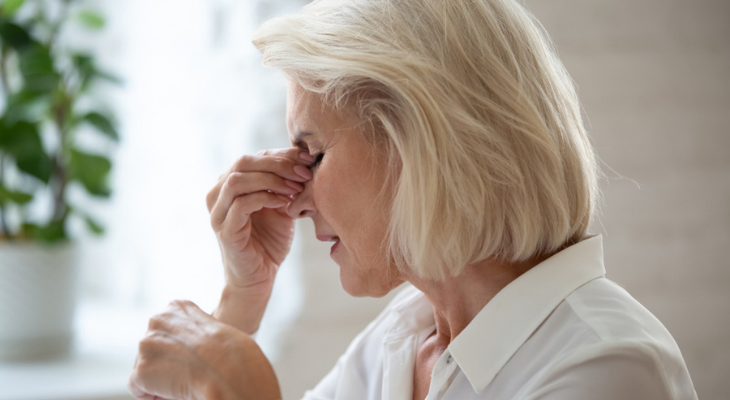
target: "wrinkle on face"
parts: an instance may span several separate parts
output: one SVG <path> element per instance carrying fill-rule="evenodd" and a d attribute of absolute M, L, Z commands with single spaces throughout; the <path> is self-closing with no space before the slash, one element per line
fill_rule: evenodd
<path fill-rule="evenodd" d="M 306 91 L 294 83 L 289 83 L 287 108 L 287 122 L 292 143 L 313 155 L 324 153 L 321 163 L 313 169 L 314 178 L 305 184 L 305 196 L 300 196 L 303 202 L 311 198 L 310 211 L 305 215 L 312 218 L 318 234 L 336 235 L 342 240 L 332 257 L 340 266 L 342 285 L 351 295 L 381 297 L 403 282 L 396 267 L 385 253 L 384 242 L 387 232 L 390 206 L 388 189 L 384 187 L 388 171 L 388 161 L 384 151 L 380 151 L 364 138 L 359 120 L 354 113 L 334 111 L 331 107 L 324 105 L 319 95 Z"/>

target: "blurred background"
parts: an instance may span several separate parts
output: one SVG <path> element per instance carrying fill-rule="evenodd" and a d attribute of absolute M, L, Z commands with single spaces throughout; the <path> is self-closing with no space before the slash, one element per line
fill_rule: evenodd
<path fill-rule="evenodd" d="M 280 73 L 264 69 L 250 39 L 258 24 L 274 15 L 298 11 L 306 0 L 128 0 L 124 1 L 78 0 L 76 4 L 104 15 L 103 30 L 68 29 L 60 33 L 60 41 L 93 53 L 99 66 L 121 78 L 122 85 L 99 85 L 95 94 L 114 110 L 120 141 L 111 151 L 110 199 L 101 201 L 79 197 L 78 202 L 106 228 L 102 236 L 94 236 L 78 221 L 68 228 L 78 245 L 79 303 L 74 322 L 76 334 L 70 356 L 47 361 L 0 362 L 0 400 L 83 399 L 129 399 L 125 384 L 148 319 L 174 298 L 191 299 L 208 312 L 216 306 L 223 282 L 217 243 L 209 225 L 205 196 L 220 174 L 244 153 L 288 145 L 285 123 L 285 87 Z M 725 255 L 730 242 L 730 2 L 723 0 L 647 0 L 641 1 L 527 0 L 523 2 L 537 17 L 554 39 L 561 57 L 579 88 L 587 125 L 602 161 L 604 205 L 592 231 L 603 234 L 608 277 L 622 285 L 664 323 L 679 344 L 701 400 L 724 400 L 730 390 L 730 266 Z M 376 316 L 392 296 L 381 299 L 352 299 L 340 288 L 338 268 L 328 257 L 328 244 L 316 242 L 310 221 L 298 221 L 295 245 L 281 272 L 257 341 L 274 362 L 285 399 L 297 399 L 327 373 L 353 337 Z M 0 251 L 0 267 L 9 260 Z"/>

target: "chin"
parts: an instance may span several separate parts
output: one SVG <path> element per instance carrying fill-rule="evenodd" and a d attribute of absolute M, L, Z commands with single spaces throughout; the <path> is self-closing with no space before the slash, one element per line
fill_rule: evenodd
<path fill-rule="evenodd" d="M 340 282 L 345 292 L 354 297 L 365 297 L 380 298 L 385 296 L 398 286 L 404 282 L 402 280 L 375 285 L 369 284 L 369 280 L 358 276 L 352 276 L 346 273 L 343 267 L 340 265 Z"/>
<path fill-rule="evenodd" d="M 344 268 L 340 265 L 340 279 L 341 285 L 345 292 L 354 297 L 368 297 L 369 295 L 366 289 L 366 285 L 363 285 L 363 282 L 355 277 L 349 276 L 345 273 Z"/>

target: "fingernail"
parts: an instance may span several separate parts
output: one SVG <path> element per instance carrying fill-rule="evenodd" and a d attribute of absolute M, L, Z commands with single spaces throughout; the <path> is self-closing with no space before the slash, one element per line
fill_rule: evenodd
<path fill-rule="evenodd" d="M 293 169 L 295 173 L 303 178 L 308 180 L 313 178 L 313 174 L 311 170 L 300 165 L 296 165 Z"/>
<path fill-rule="evenodd" d="M 301 152 L 300 154 L 300 158 L 305 161 L 310 162 L 310 163 L 315 161 L 315 158 L 306 152 Z"/>
<path fill-rule="evenodd" d="M 291 197 L 283 195 L 277 195 L 278 198 L 286 202 L 290 202 L 292 200 Z"/>
<path fill-rule="evenodd" d="M 290 187 L 300 192 L 304 190 L 304 186 L 297 182 L 292 181 L 288 180 L 285 180 L 285 183 Z"/>

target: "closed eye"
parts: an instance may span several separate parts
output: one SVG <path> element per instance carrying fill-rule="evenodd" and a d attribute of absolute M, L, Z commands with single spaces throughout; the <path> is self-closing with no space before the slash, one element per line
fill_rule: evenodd
<path fill-rule="evenodd" d="M 319 165 L 323 158 L 324 154 L 325 153 L 321 153 L 317 155 L 313 157 L 315 157 L 315 161 L 311 164 L 310 163 L 310 168 L 315 168 Z"/>

